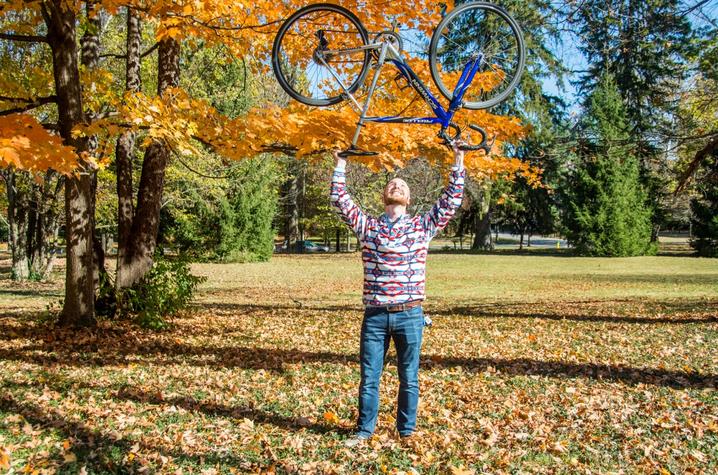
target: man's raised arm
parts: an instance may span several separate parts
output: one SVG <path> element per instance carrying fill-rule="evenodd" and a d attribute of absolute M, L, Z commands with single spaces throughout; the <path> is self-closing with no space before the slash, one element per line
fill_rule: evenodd
<path fill-rule="evenodd" d="M 433 206 L 430 211 L 422 216 L 422 224 L 429 238 L 433 238 L 440 230 L 444 228 L 455 214 L 461 204 L 463 198 L 465 171 L 463 164 L 463 160 L 464 152 L 458 148 L 458 144 L 454 144 L 454 149 L 455 163 L 449 175 L 449 183 L 444 189 L 440 197 Z"/>
<path fill-rule="evenodd" d="M 332 177 L 330 199 L 332 205 L 336 210 L 342 219 L 355 233 L 360 240 L 366 235 L 367 223 L 368 220 L 366 215 L 352 200 L 346 189 L 346 178 L 345 174 L 346 168 L 346 160 L 334 152 L 336 163 Z"/>

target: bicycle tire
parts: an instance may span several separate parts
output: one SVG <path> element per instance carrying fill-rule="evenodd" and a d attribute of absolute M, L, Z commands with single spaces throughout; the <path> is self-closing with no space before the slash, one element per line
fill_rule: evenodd
<path fill-rule="evenodd" d="M 292 98 L 304 104 L 311 106 L 327 106 L 339 103 L 344 100 L 343 91 L 337 83 L 336 87 L 340 89 L 335 94 L 331 93 L 325 97 L 313 97 L 301 90 L 296 86 L 297 81 L 288 77 L 282 66 L 282 59 L 283 44 L 293 26 L 304 17 L 317 13 L 334 14 L 344 18 L 356 28 L 357 40 L 361 40 L 361 46 L 369 45 L 368 34 L 357 16 L 347 9 L 338 5 L 321 3 L 307 6 L 298 10 L 285 21 L 280 28 L 274 40 L 272 51 L 272 66 L 275 76 L 283 89 Z M 361 69 L 356 75 L 352 74 L 350 85 L 347 88 L 350 93 L 356 91 L 364 81 L 369 71 L 371 55 L 369 49 L 357 54 L 363 55 Z M 314 51 L 302 59 L 307 64 L 311 63 L 318 68 L 322 68 L 328 74 L 326 68 L 316 61 Z M 343 33 L 339 31 L 333 31 L 334 34 Z M 305 40 L 311 40 L 305 36 Z M 358 47 L 358 44 L 351 47 Z"/>
<path fill-rule="evenodd" d="M 435 29 L 431 39 L 429 61 L 432 78 L 440 91 L 447 99 L 451 100 L 453 95 L 453 88 L 456 84 L 451 84 L 451 90 L 443 81 L 439 70 L 438 57 L 439 41 L 446 36 L 442 33 L 446 28 L 450 28 L 449 24 L 461 16 L 467 20 L 481 11 L 493 14 L 504 23 L 502 27 L 507 28 L 516 43 L 516 63 L 506 86 L 494 96 L 479 100 L 465 100 L 463 107 L 474 110 L 490 108 L 504 101 L 519 83 L 525 65 L 526 57 L 525 45 L 522 32 L 518 24 L 503 8 L 488 2 L 472 2 L 460 6 L 445 16 Z M 473 97 L 468 90 L 464 97 Z M 492 69 L 498 73 L 502 72 L 491 65 Z M 478 72 L 483 72 L 483 65 Z"/>

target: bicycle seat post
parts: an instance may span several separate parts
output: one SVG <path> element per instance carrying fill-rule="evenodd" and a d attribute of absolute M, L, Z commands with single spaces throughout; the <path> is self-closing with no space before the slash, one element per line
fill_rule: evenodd
<path fill-rule="evenodd" d="M 374 74 L 368 91 L 366 100 L 362 109 L 360 117 L 352 140 L 351 147 L 353 148 L 357 148 L 357 144 L 360 134 L 361 129 L 365 123 L 365 119 L 373 93 L 376 87 L 382 66 L 385 60 L 388 46 L 387 43 L 382 43 L 380 53 L 376 65 L 376 69 Z"/>

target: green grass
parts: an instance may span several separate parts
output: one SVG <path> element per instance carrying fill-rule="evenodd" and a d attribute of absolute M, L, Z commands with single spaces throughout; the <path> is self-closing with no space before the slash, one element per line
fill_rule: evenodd
<path fill-rule="evenodd" d="M 94 331 L 72 332 L 48 329 L 37 321 L 48 304 L 59 299 L 62 280 L 18 286 L 0 279 L 0 466 L 6 453 L 9 473 L 77 473 L 84 468 L 87 473 L 367 473 L 377 472 L 460 473 L 459 468 L 480 473 L 718 472 L 718 359 L 718 260 L 668 256 L 624 259 L 595 259 L 558 256 L 433 253 L 429 258 L 427 311 L 436 323 L 425 333 L 420 376 L 421 394 L 419 425 L 423 435 L 419 447 L 402 447 L 392 429 L 398 384 L 393 348 L 382 380 L 381 409 L 377 432 L 369 447 L 352 451 L 342 446 L 356 418 L 362 265 L 358 255 L 276 256 L 269 264 L 195 264 L 194 272 L 208 276 L 191 310 L 176 318 L 172 330 L 153 334 L 124 323 L 104 322 Z"/>
<path fill-rule="evenodd" d="M 676 257 L 599 258 L 561 257 L 523 255 L 457 254 L 437 253 L 428 260 L 427 292 L 429 304 L 444 305 L 495 303 L 570 302 L 576 300 L 658 300 L 665 302 L 675 299 L 680 302 L 714 298 L 718 293 L 718 261 L 711 259 Z M 288 256 L 275 257 L 272 263 L 214 265 L 198 264 L 194 266 L 195 272 L 211 277 L 202 289 L 214 294 L 205 295 L 202 301 L 209 301 L 228 291 L 247 303 L 261 304 L 261 297 L 267 287 L 273 289 L 272 301 L 300 302 L 313 306 L 359 304 L 362 274 L 360 257 L 357 253 L 339 256 L 331 255 Z"/>

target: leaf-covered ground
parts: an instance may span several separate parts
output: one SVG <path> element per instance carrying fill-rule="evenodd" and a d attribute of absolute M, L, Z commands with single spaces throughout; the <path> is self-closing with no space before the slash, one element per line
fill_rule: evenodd
<path fill-rule="evenodd" d="M 393 348 L 382 381 L 381 410 L 377 433 L 367 447 L 348 449 L 343 445 L 356 419 L 361 269 L 360 256 L 276 256 L 269 264 L 195 265 L 195 272 L 209 276 L 192 310 L 175 319 L 172 331 L 157 333 L 141 331 L 131 325 L 103 322 L 98 330 L 77 333 L 48 330 L 41 321 L 44 309 L 60 297 L 62 281 L 19 286 L 4 278 L 0 282 L 0 472 L 19 473 L 587 473 L 718 473 L 718 260 L 671 257 L 620 259 L 587 259 L 556 256 L 465 255 L 432 253 L 429 263 L 427 312 L 436 323 L 425 334 L 421 365 L 420 438 L 411 445 L 402 445 L 393 430 L 398 384 Z"/>

